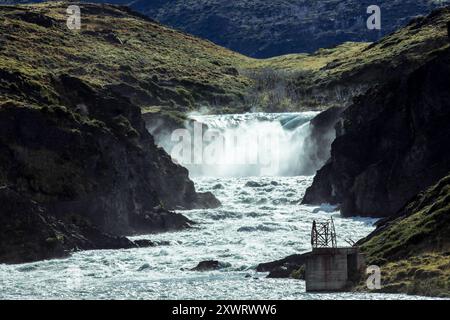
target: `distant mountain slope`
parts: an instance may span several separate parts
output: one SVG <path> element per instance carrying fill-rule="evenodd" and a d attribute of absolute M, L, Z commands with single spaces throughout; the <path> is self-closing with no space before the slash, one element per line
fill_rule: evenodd
<path fill-rule="evenodd" d="M 401 1 L 391 0 L 333 0 L 316 1 L 306 0 L 235 0 L 231 1 L 215 0 L 134 0 L 91 0 L 87 2 L 101 2 L 127 5 L 165 24 L 209 40 L 215 43 L 249 56 L 261 58 L 270 57 L 290 53 L 313 52 L 321 48 L 331 47 L 347 41 L 368 42 L 375 41 L 403 26 L 413 17 L 426 14 L 437 7 L 450 2 L 449 0 L 405 0 Z M 374 4 L 380 5 L 382 12 L 382 31 L 371 31 L 366 28 L 367 7 Z"/>
<path fill-rule="evenodd" d="M 16 36 L 15 31 L 5 30 L 14 41 L 5 41 L 3 50 L 22 56 L 21 62 L 45 70 L 49 59 L 53 60 L 54 72 L 64 71 L 103 84 L 108 84 L 129 97 L 147 111 L 170 111 L 177 119 L 188 111 L 205 106 L 217 113 L 257 110 L 281 112 L 314 109 L 325 109 L 331 106 L 345 106 L 350 104 L 352 97 L 372 86 L 414 69 L 430 59 L 435 51 L 447 43 L 446 18 L 437 12 L 427 18 L 416 18 L 405 27 L 373 44 L 348 42 L 332 49 L 321 49 L 311 54 L 291 54 L 264 60 L 249 58 L 192 36 L 171 29 L 148 19 L 150 27 L 123 19 L 120 15 L 97 20 L 91 20 L 88 4 L 81 3 L 82 17 L 82 32 L 76 37 L 71 37 L 54 52 L 52 43 L 58 44 L 60 34 L 53 32 L 44 33 L 49 43 L 34 40 L 39 37 L 33 33 Z M 61 4 L 59 23 L 64 24 L 66 4 Z M 35 59 L 34 52 L 44 55 L 47 59 Z M 34 49 L 31 54 L 27 52 L 30 46 Z M 132 15 L 144 21 L 139 15 Z M 88 73 L 85 65 L 90 65 Z"/>
<path fill-rule="evenodd" d="M 444 2 L 449 1 L 406 0 L 402 1 L 384 0 L 374 2 L 373 0 L 328 0 L 324 1 L 294 0 L 290 1 L 280 0 L 241 0 L 237 1 L 205 0 L 187 0 L 163 1 L 146 1 L 140 0 L 132 3 L 132 7 L 166 24 L 210 40 L 233 50 L 250 56 L 262 58 L 269 57 L 290 53 L 313 52 L 321 48 L 328 48 L 349 41 L 360 41 L 371 42 L 379 39 L 383 36 L 405 25 L 412 17 L 430 12 L 434 8 Z M 366 12 L 368 5 L 378 4 L 382 10 L 382 31 L 371 31 L 366 28 L 366 21 L 368 16 Z"/>

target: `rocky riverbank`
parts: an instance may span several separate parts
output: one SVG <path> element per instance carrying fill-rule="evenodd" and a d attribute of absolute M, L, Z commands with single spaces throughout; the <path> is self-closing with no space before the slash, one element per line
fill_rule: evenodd
<path fill-rule="evenodd" d="M 304 279 L 304 269 L 308 253 L 303 254 L 294 254 L 282 259 L 270 262 L 264 263 L 259 264 L 256 269 L 257 272 L 269 272 L 267 278 L 289 278 Z"/>
<path fill-rule="evenodd" d="M 2 232 L 12 235 L 10 241 L 2 242 L 3 262 L 18 262 L 20 258 L 8 259 L 8 252 L 15 251 L 8 244 L 12 241 L 19 245 L 25 240 L 20 234 L 45 235 L 54 242 L 61 242 L 47 255 L 58 256 L 68 249 L 125 247 L 130 244 L 122 238 L 119 242 L 111 240 L 112 245 L 100 241 L 89 244 L 71 241 L 80 235 L 90 239 L 102 239 L 104 233 L 119 235 L 177 230 L 188 227 L 192 223 L 181 215 L 167 211 L 174 208 L 195 208 L 221 205 L 211 193 L 197 193 L 186 169 L 174 163 L 164 151 L 156 146 L 151 135 L 147 131 L 139 109 L 126 99 L 90 85 L 75 77 L 62 76 L 53 80 L 61 98 L 61 105 L 39 106 L 11 101 L 7 101 L 0 106 L 0 166 L 1 170 L 0 183 L 5 189 L 4 197 L 12 196 L 9 206 L 1 207 L 3 219 L 11 218 L 20 212 L 9 212 L 7 208 L 14 208 L 18 198 L 30 199 L 24 210 L 24 216 L 16 221 L 5 221 L 1 226 Z M 46 255 L 31 252 L 23 255 L 24 261 Z M 44 250 L 37 241 L 31 250 Z M 40 225 L 33 223 L 34 219 L 43 220 Z M 73 225 L 80 227 L 74 232 L 70 231 Z M 85 224 L 93 227 L 86 230 Z M 69 232 L 60 231 L 67 227 Z M 28 93 L 33 94 L 32 88 Z"/>
<path fill-rule="evenodd" d="M 450 138 L 450 132 L 447 124 L 450 118 L 450 51 L 448 42 L 416 65 L 405 63 L 400 73 L 390 80 L 372 87 L 364 94 L 354 99 L 353 104 L 337 112 L 330 109 L 318 116 L 312 123 L 317 137 L 328 136 L 330 131 L 337 133 L 331 147 L 331 156 L 325 165 L 317 172 L 312 185 L 305 193 L 302 204 L 316 204 L 328 203 L 338 205 L 343 216 L 389 217 L 377 222 L 377 229 L 365 239 L 360 240 L 357 244 L 366 255 L 367 263 L 380 266 L 382 271 L 382 292 L 448 297 L 450 291 L 449 270 L 448 193 L 450 154 L 446 146 Z M 300 263 L 288 263 L 292 256 L 282 260 L 258 266 L 258 271 L 270 271 L 270 276 L 291 277 L 303 269 L 304 263 L 300 258 Z M 432 21 L 441 21 L 435 24 L 446 28 L 447 23 L 439 17 L 449 10 L 445 9 L 434 13 L 428 17 L 411 22 L 406 29 L 417 24 L 420 29 Z M 354 290 L 366 291 L 365 283 L 361 283 Z M 388 41 L 388 37 L 370 47 L 376 47 Z"/>
<path fill-rule="evenodd" d="M 422 190 L 436 182 L 450 171 L 450 151 L 443 147 L 449 141 L 450 133 L 448 125 L 450 98 L 448 89 L 450 85 L 450 51 L 448 47 L 440 51 L 438 56 L 415 71 L 383 86 L 371 89 L 367 94 L 355 100 L 354 104 L 344 111 L 336 128 L 337 137 L 331 146 L 331 157 L 324 167 L 318 171 L 312 186 L 307 191 L 303 200 L 303 204 L 313 204 L 328 203 L 341 205 L 341 213 L 346 216 L 360 215 L 375 217 L 395 215 L 410 199 Z"/>
<path fill-rule="evenodd" d="M 397 217 L 381 220 L 377 225 L 377 229 L 367 237 L 361 240 L 357 244 L 366 255 L 367 263 L 380 266 L 382 273 L 381 281 L 382 287 L 379 291 L 392 293 L 405 292 L 409 294 L 446 297 L 450 297 L 450 176 L 446 176 L 433 186 L 420 193 L 410 201 L 397 213 Z M 364 290 L 364 285 L 359 285 L 356 290 Z"/>
<path fill-rule="evenodd" d="M 210 193 L 197 193 L 186 169 L 174 163 L 168 154 L 156 145 L 143 120 L 140 105 L 133 99 L 106 83 L 105 77 L 110 76 L 93 72 L 87 77 L 72 69 L 66 61 L 80 61 L 73 57 L 60 60 L 56 50 L 49 50 L 50 42 L 62 50 L 69 50 L 70 45 L 60 45 L 66 31 L 55 17 L 37 12 L 41 9 L 57 10 L 58 3 L 34 7 L 2 7 L 0 11 L 7 23 L 1 25 L 0 102 L 0 181 L 2 205 L 0 212 L 2 240 L 0 244 L 0 263 L 17 263 L 65 256 L 73 251 L 87 249 L 127 248 L 142 245 L 130 241 L 123 236 L 138 234 L 180 230 L 189 227 L 194 223 L 185 217 L 169 210 L 217 207 L 221 203 Z M 25 34 L 47 40 L 37 42 L 32 53 L 23 55 L 22 39 Z M 126 10 L 96 6 L 88 6 L 92 15 L 97 8 L 107 17 L 115 12 L 127 16 Z M 136 16 L 136 23 L 145 23 Z"/>

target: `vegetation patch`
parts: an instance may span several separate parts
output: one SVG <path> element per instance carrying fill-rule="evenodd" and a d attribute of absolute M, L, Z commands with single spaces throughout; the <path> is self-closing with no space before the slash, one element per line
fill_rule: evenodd
<path fill-rule="evenodd" d="M 410 294 L 433 296 L 441 296 L 450 297 L 450 176 L 447 176 L 432 187 L 420 194 L 403 209 L 399 217 L 388 220 L 382 221 L 376 230 L 365 239 L 359 242 L 361 249 L 366 255 L 367 263 L 379 265 L 382 271 L 382 292 L 406 292 Z"/>
<path fill-rule="evenodd" d="M 0 6 L 0 71 L 2 75 L 0 83 L 0 97 L 21 101 L 32 101 L 37 104 L 58 104 L 58 97 L 53 84 L 53 79 L 64 73 L 78 78 L 94 86 L 106 87 L 128 98 L 143 109 L 157 106 L 162 111 L 167 110 L 185 113 L 202 108 L 212 113 L 243 112 L 252 110 L 271 111 L 295 111 L 348 105 L 354 96 L 364 92 L 367 88 L 397 75 L 417 68 L 448 46 L 446 24 L 450 17 L 449 9 L 442 9 L 426 18 L 416 19 L 406 27 L 373 44 L 348 42 L 333 48 L 321 49 L 311 54 L 291 54 L 268 59 L 254 59 L 231 51 L 204 40 L 171 29 L 126 8 L 112 5 L 98 5 L 79 3 L 84 14 L 81 31 L 71 31 L 66 26 L 66 5 L 62 2 L 49 2 L 39 4 L 16 6 Z"/>

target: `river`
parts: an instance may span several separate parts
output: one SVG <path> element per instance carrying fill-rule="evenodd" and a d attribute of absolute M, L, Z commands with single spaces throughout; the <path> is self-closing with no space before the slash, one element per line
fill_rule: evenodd
<path fill-rule="evenodd" d="M 254 164 L 243 168 L 235 165 L 225 167 L 222 162 L 217 168 L 212 161 L 204 168 L 198 164 L 193 168 L 192 177 L 199 192 L 212 191 L 223 204 L 219 209 L 178 211 L 197 223 L 193 229 L 177 232 L 135 237 L 158 241 L 163 244 L 157 247 L 122 250 L 103 250 L 78 252 L 67 258 L 17 265 L 0 265 L 0 299 L 302 299 L 419 299 L 423 298 L 397 294 L 343 293 L 315 294 L 305 292 L 305 284 L 302 280 L 265 278 L 267 274 L 255 272 L 257 264 L 283 258 L 291 254 L 310 251 L 310 230 L 312 221 L 334 218 L 339 245 L 346 245 L 345 239 L 358 240 L 372 231 L 375 220 L 367 218 L 342 218 L 331 205 L 313 206 L 299 205 L 306 188 L 312 183 L 313 176 L 304 174 L 309 171 L 304 164 L 310 151 L 304 150 L 304 136 L 307 132 L 308 121 L 314 113 L 293 115 L 287 122 L 284 116 L 272 115 L 196 116 L 197 120 L 207 122 L 209 127 L 235 131 L 243 127 L 259 132 L 276 132 L 282 135 L 276 144 L 279 149 L 290 148 L 277 159 L 278 167 L 264 165 L 271 169 L 261 175 L 261 168 Z M 222 261 L 224 268 L 215 271 L 201 272 L 189 271 L 201 261 L 212 259 Z M 307 165 L 319 166 L 320 162 Z M 252 148 L 252 154 L 259 151 Z"/>

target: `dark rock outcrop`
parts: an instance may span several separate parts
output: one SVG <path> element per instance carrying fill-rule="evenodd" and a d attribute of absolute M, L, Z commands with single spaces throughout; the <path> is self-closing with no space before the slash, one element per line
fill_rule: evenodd
<path fill-rule="evenodd" d="M 34 12 L 30 12 L 24 11 L 26 12 L 21 12 L 15 15 L 15 18 L 19 19 L 32 24 L 47 28 L 51 28 L 57 24 L 55 20 L 45 15 L 38 13 Z"/>
<path fill-rule="evenodd" d="M 256 270 L 259 272 L 269 272 L 268 278 L 287 278 L 291 277 L 293 273 L 300 269 L 304 266 L 306 262 L 306 258 L 308 254 L 295 254 L 279 260 L 271 262 L 266 263 L 262 263 L 258 265 Z"/>
<path fill-rule="evenodd" d="M 78 78 L 62 75 L 51 80 L 56 91 L 60 106 L 51 105 L 40 107 L 9 101 L 0 105 L 0 185 L 11 186 L 21 196 L 35 202 L 44 210 L 40 215 L 44 219 L 42 231 L 38 224 L 19 224 L 15 230 L 16 234 L 45 232 L 54 220 L 59 230 L 73 225 L 80 229 L 76 233 L 88 239 L 90 243 L 58 244 L 48 252 L 48 257 L 57 256 L 75 248 L 81 249 L 127 247 L 131 242 L 123 238 L 126 243 L 121 244 L 114 240 L 108 245 L 104 234 L 125 235 L 157 232 L 187 228 L 192 224 L 186 217 L 167 210 L 178 207 L 186 208 L 216 206 L 218 202 L 212 194 L 197 194 L 186 169 L 174 163 L 164 150 L 156 146 L 151 135 L 147 131 L 139 109 L 125 98 L 87 84 Z M 30 248 L 24 241 L 23 251 L 18 251 L 15 257 L 3 256 L 3 262 L 11 262 L 24 261 L 46 257 L 47 244 L 39 240 L 35 243 L 36 248 Z M 19 243 L 26 240 L 14 236 L 10 241 L 2 243 L 4 252 L 16 250 L 11 241 Z M 8 207 L 1 207 L 0 215 L 6 222 L 12 217 Z M 28 88 L 32 97 L 34 89 L 23 84 L 23 88 Z M 86 223 L 93 228 L 83 228 Z M 74 238 L 67 234 L 66 239 Z"/>
<path fill-rule="evenodd" d="M 119 97 L 112 97 L 105 93 L 97 93 L 79 80 L 68 77 L 61 77 L 62 88 L 72 88 L 61 94 L 67 101 L 66 107 L 46 107 L 39 109 L 11 104 L 3 105 L 0 110 L 0 146 L 2 153 L 0 164 L 2 171 L 7 173 L 3 179 L 9 185 L 13 185 L 22 193 L 43 204 L 55 215 L 81 215 L 88 218 L 102 230 L 118 234 L 161 231 L 186 227 L 190 221 L 180 216 L 163 209 L 198 201 L 193 184 L 189 179 L 187 170 L 172 163 L 170 158 L 163 150 L 156 148 L 141 119 L 139 109 Z M 71 110 L 81 104 L 90 115 L 84 118 Z"/>
<path fill-rule="evenodd" d="M 447 33 L 449 41 L 450 41 L 450 21 L 448 22 L 447 23 Z"/>
<path fill-rule="evenodd" d="M 230 264 L 222 262 L 215 260 L 206 260 L 208 261 L 203 261 L 199 263 L 196 267 L 192 268 L 191 271 L 209 271 L 222 269 L 230 266 Z"/>
<path fill-rule="evenodd" d="M 102 232 L 86 220 L 73 223 L 69 221 L 64 222 L 47 213 L 45 209 L 37 203 L 9 187 L 0 187 L 0 194 L 1 211 L 0 218 L 0 262 L 19 263 L 45 259 L 65 257 L 71 252 L 79 250 L 135 248 L 136 244 L 124 237 L 110 235 Z"/>
<path fill-rule="evenodd" d="M 188 130 L 192 137 L 194 134 L 195 126 L 201 126 L 202 132 L 205 132 L 209 129 L 207 125 L 192 119 L 187 118 L 186 116 L 179 113 L 173 112 L 166 113 L 162 112 L 148 112 L 143 114 L 143 118 L 146 124 L 146 128 L 153 136 L 157 144 L 169 152 L 174 148 L 177 143 L 171 140 L 172 134 L 175 130 L 184 129 Z M 209 208 L 216 208 L 222 205 L 220 201 L 210 192 L 199 193 L 196 194 L 196 199 L 190 202 L 172 207 L 174 209 L 192 209 L 208 207 Z M 194 148 L 194 139 L 192 139 L 192 151 Z"/>
<path fill-rule="evenodd" d="M 310 121 L 310 133 L 305 140 L 305 150 L 308 150 L 309 162 L 308 171 L 302 172 L 302 174 L 313 175 L 317 169 L 322 167 L 330 157 L 331 145 L 336 136 L 335 129 L 335 125 L 339 120 L 341 115 L 345 108 L 339 107 L 332 107 L 319 114 Z"/>
<path fill-rule="evenodd" d="M 337 137 L 332 145 L 331 157 L 324 167 L 317 172 L 313 184 L 307 191 L 303 200 L 303 204 L 319 204 L 323 203 L 340 204 L 342 215 L 385 216 L 395 215 L 412 197 L 444 176 L 450 169 L 450 150 L 447 146 L 450 139 L 450 91 L 450 49 L 442 49 L 438 56 L 416 70 L 381 87 L 371 89 L 365 95 L 355 99 L 354 104 L 345 111 L 336 127 Z"/>

